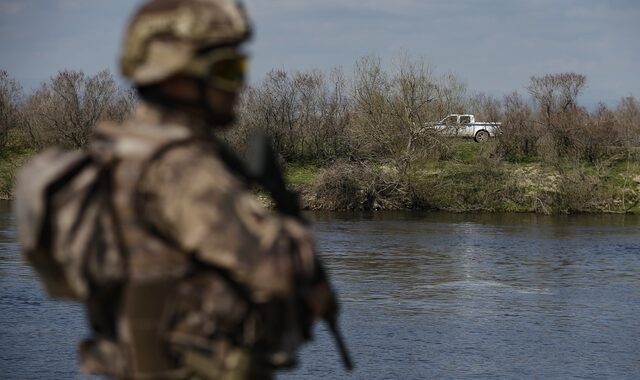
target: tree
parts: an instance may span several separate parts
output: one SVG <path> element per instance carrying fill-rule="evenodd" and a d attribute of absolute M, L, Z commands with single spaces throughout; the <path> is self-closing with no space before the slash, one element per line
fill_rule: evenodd
<path fill-rule="evenodd" d="M 362 158 L 370 158 L 389 155 L 392 151 L 391 145 L 393 128 L 391 118 L 388 110 L 389 106 L 387 96 L 390 92 L 390 80 L 387 74 L 382 68 L 380 58 L 373 56 L 366 56 L 359 59 L 355 64 L 352 94 L 353 98 L 353 120 L 354 124 L 353 129 L 354 142 L 356 145 L 355 149 Z"/>
<path fill-rule="evenodd" d="M 468 108 L 463 112 L 467 113 L 471 113 L 475 115 L 476 120 L 490 121 L 495 122 L 501 121 L 502 117 L 502 104 L 499 99 L 495 98 L 494 96 L 483 93 L 476 93 L 469 98 L 468 103 Z"/>
<path fill-rule="evenodd" d="M 123 120 L 132 108 L 135 98 L 132 91 L 119 88 L 109 71 L 103 71 L 93 76 L 87 76 L 81 71 L 64 70 L 60 72 L 48 82 L 44 84 L 28 98 L 23 108 L 25 122 L 33 147 L 40 149 L 50 144 L 54 144 L 69 148 L 81 148 L 87 144 L 95 126 L 99 120 L 107 119 L 119 121 Z"/>
<path fill-rule="evenodd" d="M 379 58 L 370 56 L 362 58 L 356 63 L 353 87 L 353 114 L 354 130 L 358 136 L 354 139 L 360 142 L 362 151 L 374 156 L 391 158 L 396 169 L 402 174 L 407 173 L 414 161 L 431 150 L 434 146 L 439 144 L 438 135 L 431 126 L 432 122 L 439 119 L 446 100 L 441 97 L 443 87 L 437 81 L 430 66 L 421 60 L 412 60 L 403 54 L 395 65 L 395 70 L 390 74 L 383 70 Z"/>
<path fill-rule="evenodd" d="M 537 152 L 538 141 L 541 133 L 541 127 L 533 122 L 533 112 L 529 105 L 518 92 L 514 92 L 504 97 L 504 114 L 500 128 L 500 132 L 497 137 L 498 145 L 498 149 L 507 159 L 516 160 L 535 155 Z"/>
<path fill-rule="evenodd" d="M 640 104 L 634 96 L 629 96 L 621 99 L 615 111 L 615 118 L 619 133 L 624 143 L 623 145 L 629 149 L 632 147 L 640 147 Z"/>
<path fill-rule="evenodd" d="M 22 95 L 21 88 L 15 80 L 9 77 L 8 73 L 4 70 L 0 70 L 0 149 L 6 146 L 10 130 L 16 127 L 19 121 L 19 107 Z"/>
<path fill-rule="evenodd" d="M 274 149 L 288 159 L 296 158 L 295 146 L 296 138 L 294 134 L 297 121 L 296 102 L 297 90 L 290 75 L 283 70 L 272 70 L 259 85 L 246 91 L 243 102 L 241 119 L 246 130 L 250 131 L 258 128 L 265 128 L 273 139 Z"/>
<path fill-rule="evenodd" d="M 415 61 L 410 59 L 406 55 L 402 55 L 396 66 L 395 72 L 391 78 L 391 91 L 389 95 L 390 112 L 396 133 L 397 146 L 395 153 L 396 167 L 400 170 L 400 174 L 405 177 L 414 162 L 433 146 L 437 136 L 429 128 L 431 121 L 440 119 L 442 111 L 434 107 L 434 102 L 439 105 L 447 103 L 450 99 L 443 96 L 443 89 L 453 90 L 444 93 L 456 97 L 455 89 L 442 85 L 438 85 L 434 77 L 432 68 L 423 61 L 419 60 Z M 457 81 L 444 82 L 452 83 Z"/>
<path fill-rule="evenodd" d="M 570 150 L 576 150 L 576 140 L 581 132 L 580 130 L 584 125 L 585 111 L 578 106 L 577 99 L 584 89 L 587 80 L 584 75 L 571 72 L 555 74 L 548 74 L 541 77 L 531 77 L 528 89 L 533 98 L 536 105 L 541 123 L 547 128 L 553 139 L 560 154 L 566 154 Z"/>
<path fill-rule="evenodd" d="M 272 137 L 275 150 L 287 161 L 300 161 L 304 160 L 327 161 L 348 155 L 351 149 L 349 144 L 348 127 L 350 116 L 350 106 L 346 91 L 346 82 L 340 70 L 334 70 L 328 75 L 316 70 L 290 73 L 280 70 L 275 70 L 268 73 L 265 79 L 257 85 L 246 89 L 242 94 L 237 110 L 239 116 L 237 126 L 224 134 L 224 138 L 238 149 L 244 148 L 250 131 L 260 128 L 265 129 Z"/>

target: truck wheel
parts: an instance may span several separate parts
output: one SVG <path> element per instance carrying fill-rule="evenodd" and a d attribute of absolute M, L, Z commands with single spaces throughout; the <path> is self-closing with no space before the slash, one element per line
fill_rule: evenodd
<path fill-rule="evenodd" d="M 479 130 L 475 135 L 474 140 L 479 143 L 484 143 L 489 141 L 490 135 L 488 131 L 484 130 Z"/>

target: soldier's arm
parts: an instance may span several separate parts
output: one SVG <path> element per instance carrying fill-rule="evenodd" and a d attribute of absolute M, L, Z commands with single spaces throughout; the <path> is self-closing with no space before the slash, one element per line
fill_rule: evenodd
<path fill-rule="evenodd" d="M 315 269 L 315 256 L 312 238 L 307 228 L 293 218 L 283 217 L 261 206 L 238 178 L 232 174 L 216 156 L 196 146 L 186 146 L 173 149 L 152 164 L 144 177 L 140 188 L 144 217 L 161 233 L 180 246 L 184 251 L 201 261 L 225 271 L 236 281 L 248 289 L 256 301 L 281 296 L 288 297 L 295 291 L 292 276 L 295 266 L 300 274 L 307 274 L 311 277 Z"/>

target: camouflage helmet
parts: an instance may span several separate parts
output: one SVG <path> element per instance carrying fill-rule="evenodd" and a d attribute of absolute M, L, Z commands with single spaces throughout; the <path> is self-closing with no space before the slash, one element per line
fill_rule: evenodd
<path fill-rule="evenodd" d="M 237 45 L 248 39 L 251 34 L 251 27 L 243 5 L 232 0 L 149 0 L 134 15 L 127 30 L 120 61 L 122 74 L 135 84 L 141 86 L 157 83 L 179 73 L 185 73 L 204 52 Z M 203 66 L 197 62 L 195 66 Z"/>

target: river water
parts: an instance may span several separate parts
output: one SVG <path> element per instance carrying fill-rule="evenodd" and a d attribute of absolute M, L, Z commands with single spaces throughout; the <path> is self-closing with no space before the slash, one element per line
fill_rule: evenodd
<path fill-rule="evenodd" d="M 426 378 L 469 379 L 573 378 L 640 379 L 640 216 L 605 216 L 467 215 L 439 213 L 400 213 L 364 214 L 312 213 L 321 251 L 342 300 L 342 329 L 357 365 L 352 375 L 343 371 L 331 339 L 322 325 L 315 330 L 316 340 L 302 350 L 300 368 L 280 374 L 279 379 L 422 379 Z M 30 269 L 21 263 L 15 239 L 15 223 L 6 203 L 0 203 L 0 377 L 10 379 L 83 379 L 76 372 L 75 345 L 87 331 L 81 307 L 74 304 L 49 300 L 43 293 Z"/>

